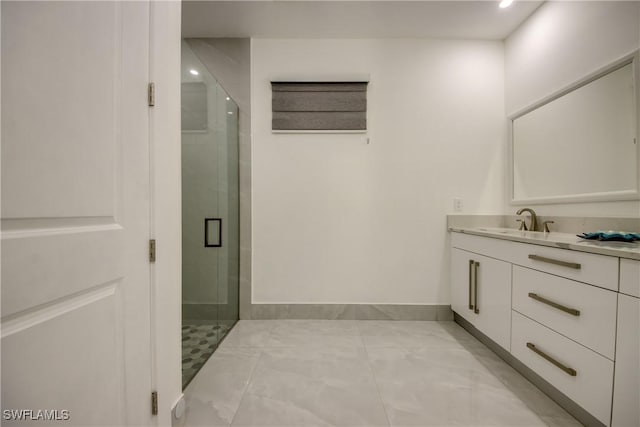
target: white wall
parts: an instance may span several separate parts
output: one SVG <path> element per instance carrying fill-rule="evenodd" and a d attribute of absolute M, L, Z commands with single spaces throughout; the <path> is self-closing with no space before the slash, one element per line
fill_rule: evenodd
<path fill-rule="evenodd" d="M 587 2 L 546 2 L 526 21 L 505 40 L 505 102 L 507 115 L 512 114 L 573 83 L 640 47 L 640 2 Z M 618 202 L 544 205 L 534 206 L 537 212 L 548 215 L 609 216 L 640 216 L 640 202 Z M 507 213 L 517 210 L 507 202 L 506 207 Z"/>
<path fill-rule="evenodd" d="M 503 44 L 499 42 L 396 39 L 378 40 L 285 40 L 253 39 L 252 44 L 252 67 L 253 303 L 330 303 L 449 304 L 448 261 L 446 214 L 452 210 L 452 198 L 463 197 L 465 213 L 502 213 L 504 194 L 504 79 Z M 370 76 L 368 95 L 368 134 L 271 134 L 271 80 L 281 78 L 336 78 L 361 74 Z"/>

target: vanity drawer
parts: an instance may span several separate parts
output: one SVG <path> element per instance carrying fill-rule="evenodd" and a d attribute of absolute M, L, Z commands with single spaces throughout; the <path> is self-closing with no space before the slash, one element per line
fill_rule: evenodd
<path fill-rule="evenodd" d="M 615 350 L 617 293 L 604 289 L 515 265 L 513 271 L 512 293 L 513 297 L 512 304 L 513 309 L 609 358 L 613 361 Z"/>
<path fill-rule="evenodd" d="M 510 254 L 513 253 L 515 247 L 519 246 L 519 243 L 493 238 L 453 232 L 451 235 L 451 246 L 460 249 L 498 259 L 508 261 L 510 261 Z"/>
<path fill-rule="evenodd" d="M 618 266 L 619 262 L 617 257 L 607 256 L 576 251 L 529 244 L 519 244 L 513 255 L 513 263 L 526 267 L 613 290 L 618 291 Z"/>
<path fill-rule="evenodd" d="M 514 311 L 512 311 L 512 335 L 511 354 L 607 426 L 610 423 L 612 400 L 613 374 L 614 365 L 612 361 Z M 540 352 L 564 367 L 558 366 L 536 351 Z M 574 376 L 564 370 L 572 369 L 576 371 Z"/>
<path fill-rule="evenodd" d="M 620 292 L 631 296 L 640 297 L 640 261 L 628 259 L 620 259 Z"/>

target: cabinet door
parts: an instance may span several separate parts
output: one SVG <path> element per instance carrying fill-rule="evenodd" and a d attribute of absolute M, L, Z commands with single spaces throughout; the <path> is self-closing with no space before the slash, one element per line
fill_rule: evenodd
<path fill-rule="evenodd" d="M 471 262 L 479 257 L 478 255 L 452 247 L 451 254 L 451 288 L 452 310 L 469 322 L 474 323 L 475 317 L 473 310 L 469 308 L 471 302 L 472 280 L 471 274 L 473 266 Z"/>
<path fill-rule="evenodd" d="M 620 282 L 619 289 L 620 293 L 626 294 L 640 298 L 640 261 L 628 259 L 620 259 Z"/>
<path fill-rule="evenodd" d="M 511 264 L 506 262 L 478 255 L 475 259 L 477 264 L 475 269 L 476 273 L 474 280 L 474 292 L 478 295 L 475 299 L 475 319 L 474 324 L 479 330 L 508 351 L 510 350 L 511 323 Z"/>
<path fill-rule="evenodd" d="M 511 264 L 506 262 L 458 249 L 452 247 L 451 256 L 451 281 L 452 309 L 486 335 L 508 351 L 510 347 L 511 321 Z"/>
<path fill-rule="evenodd" d="M 616 345 L 615 378 L 614 384 L 613 407 L 612 426 L 640 426 L 640 410 L 638 406 L 640 398 L 640 299 L 625 295 L 619 293 L 618 300 L 618 325 Z"/>

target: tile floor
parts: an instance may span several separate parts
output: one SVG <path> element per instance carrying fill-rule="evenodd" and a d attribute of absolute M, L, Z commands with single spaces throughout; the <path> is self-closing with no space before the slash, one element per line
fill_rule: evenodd
<path fill-rule="evenodd" d="M 567 426 L 580 424 L 482 344 L 453 322 L 385 321 L 272 320 L 268 321 L 239 321 L 185 391 L 187 410 L 182 423 L 187 426 L 442 426 Z"/>

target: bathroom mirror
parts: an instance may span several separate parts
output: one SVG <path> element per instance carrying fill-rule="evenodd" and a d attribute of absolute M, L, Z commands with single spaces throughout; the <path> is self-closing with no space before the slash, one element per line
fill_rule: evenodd
<path fill-rule="evenodd" d="M 590 201 L 634 200 L 639 198 L 639 167 L 637 91 L 638 87 L 638 53 L 625 58 L 511 117 L 512 191 L 512 204 L 585 202 Z"/>

